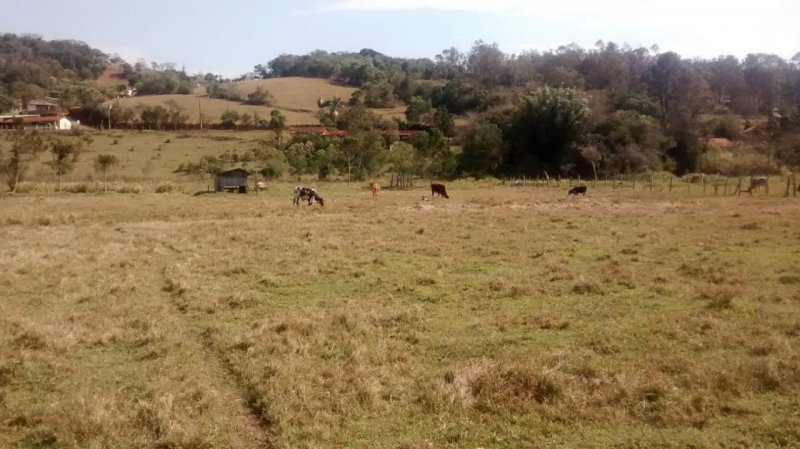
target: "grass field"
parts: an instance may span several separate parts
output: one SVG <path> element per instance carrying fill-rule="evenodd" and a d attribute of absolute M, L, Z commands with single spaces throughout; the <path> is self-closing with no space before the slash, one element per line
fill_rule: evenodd
<path fill-rule="evenodd" d="M 317 115 L 317 101 L 319 97 L 328 98 L 339 95 L 345 104 L 356 89 L 352 87 L 339 85 L 328 80 L 313 78 L 288 77 L 238 82 L 237 84 L 244 97 L 258 87 L 267 89 L 274 97 L 273 107 L 255 106 L 224 100 L 207 98 L 205 90 L 199 87 L 192 95 L 149 95 L 113 100 L 114 104 L 127 108 L 134 108 L 139 105 L 149 106 L 162 105 L 171 100 L 183 107 L 189 114 L 189 123 L 199 123 L 199 115 L 202 110 L 205 123 L 219 123 L 221 114 L 227 110 L 233 110 L 243 114 L 257 114 L 263 119 L 268 119 L 273 108 L 280 109 L 286 118 L 287 125 L 313 124 L 319 122 Z M 378 113 L 388 117 L 404 117 L 405 106 L 400 105 L 394 108 L 376 109 Z"/>
<path fill-rule="evenodd" d="M 376 201 L 363 186 L 318 183 L 327 206 L 291 206 L 291 183 L 276 183 L 260 195 L 110 194 L 4 195 L 0 204 L 0 447 L 19 448 L 640 448 L 800 448 L 800 267 L 799 201 L 776 196 L 704 197 L 645 192 L 590 190 L 587 198 L 566 197 L 565 189 L 498 187 L 492 183 L 460 182 L 447 184 L 451 199 L 420 200 L 426 189 L 384 190 Z"/>

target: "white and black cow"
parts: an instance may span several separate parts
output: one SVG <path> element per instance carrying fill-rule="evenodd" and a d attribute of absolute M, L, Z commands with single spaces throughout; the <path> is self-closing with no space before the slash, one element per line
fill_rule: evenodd
<path fill-rule="evenodd" d="M 311 205 L 315 202 L 319 203 L 322 206 L 324 206 L 324 201 L 322 197 L 317 193 L 315 189 L 308 188 L 299 186 L 294 187 L 294 192 L 293 205 L 299 206 L 300 200 L 307 200 L 309 205 Z"/>

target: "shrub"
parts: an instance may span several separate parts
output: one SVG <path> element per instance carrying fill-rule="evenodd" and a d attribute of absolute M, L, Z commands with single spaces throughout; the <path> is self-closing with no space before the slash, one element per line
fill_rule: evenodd
<path fill-rule="evenodd" d="M 165 182 L 163 183 L 159 183 L 155 190 L 155 193 L 170 193 L 176 191 L 177 189 L 175 185 L 169 182 Z"/>

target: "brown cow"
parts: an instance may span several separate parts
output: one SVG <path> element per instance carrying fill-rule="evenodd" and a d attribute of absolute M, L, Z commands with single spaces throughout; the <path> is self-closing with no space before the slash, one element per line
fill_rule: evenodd
<path fill-rule="evenodd" d="M 576 195 L 581 194 L 585 196 L 587 191 L 587 187 L 584 185 L 577 185 L 579 186 L 572 187 L 568 192 L 568 196 L 573 195 L 578 196 Z"/>
<path fill-rule="evenodd" d="M 445 185 L 432 183 L 431 186 L 431 190 L 432 192 L 431 197 L 433 197 L 438 193 L 439 195 L 449 199 L 449 197 L 446 191 Z"/>
<path fill-rule="evenodd" d="M 377 182 L 370 182 L 369 187 L 372 193 L 373 198 L 377 198 L 380 190 L 380 184 Z"/>

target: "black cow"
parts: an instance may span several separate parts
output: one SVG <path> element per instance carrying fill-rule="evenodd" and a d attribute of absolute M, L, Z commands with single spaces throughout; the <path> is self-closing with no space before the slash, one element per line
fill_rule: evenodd
<path fill-rule="evenodd" d="M 298 186 L 297 185 L 294 189 L 293 205 L 299 206 L 300 200 L 307 200 L 309 205 L 311 205 L 315 202 L 319 203 L 322 206 L 324 206 L 324 200 L 314 189 Z"/>
<path fill-rule="evenodd" d="M 449 197 L 446 191 L 445 185 L 432 183 L 431 186 L 431 190 L 432 192 L 431 197 L 433 197 L 438 193 L 439 195 L 449 199 Z"/>
<path fill-rule="evenodd" d="M 751 196 L 754 189 L 756 190 L 763 186 L 765 190 L 768 186 L 768 178 L 765 176 L 760 176 L 758 177 L 751 177 L 750 185 L 747 191 Z"/>
<path fill-rule="evenodd" d="M 572 187 L 568 192 L 568 196 L 571 195 L 576 195 L 581 194 L 585 196 L 587 191 L 587 186 L 583 185 L 577 185 L 579 186 Z"/>

